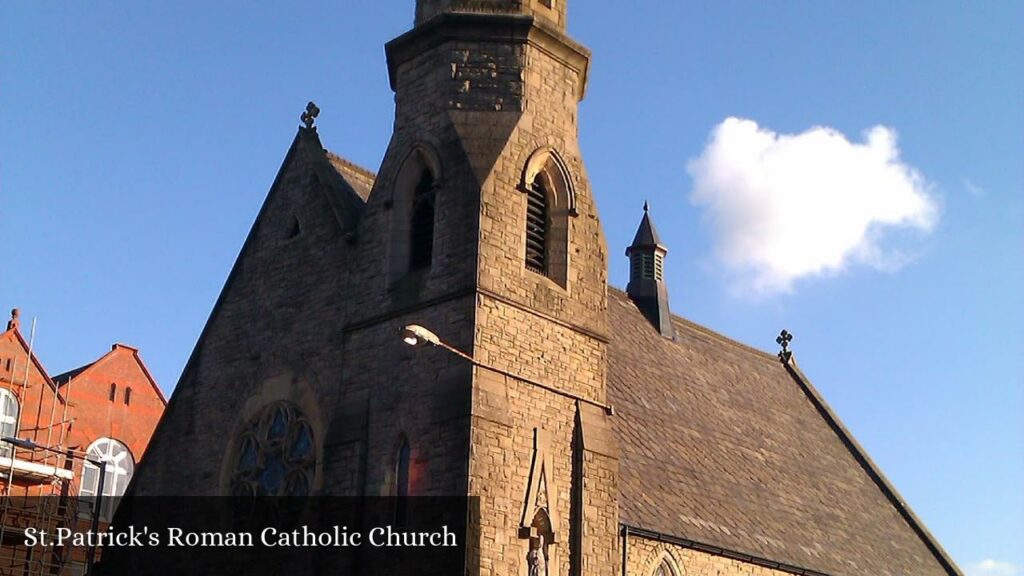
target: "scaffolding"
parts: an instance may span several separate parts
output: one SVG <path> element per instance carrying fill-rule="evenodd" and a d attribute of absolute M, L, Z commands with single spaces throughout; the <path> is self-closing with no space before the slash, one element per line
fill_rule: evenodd
<path fill-rule="evenodd" d="M 0 506 L 0 576 L 47 576 L 80 575 L 85 573 L 84 554 L 70 546 L 28 546 L 25 541 L 30 530 L 55 535 L 60 527 L 75 530 L 80 523 L 75 479 L 79 476 L 73 451 L 66 445 L 70 421 L 67 417 L 71 380 L 62 389 L 39 368 L 40 382 L 31 383 L 36 322 L 34 318 L 24 360 L 15 356 L 9 374 L 0 374 L 0 387 L 4 388 L 17 400 L 19 408 L 14 428 L 15 435 L 42 449 L 27 449 L 6 442 L 0 453 L 0 484 L 2 491 Z M 52 388 L 48 407 L 44 406 L 46 395 L 44 389 L 33 395 L 28 394 L 34 384 Z M 30 410 L 35 410 L 35 427 L 21 428 L 25 413 Z M 17 311 L 13 311 L 9 328 L 17 329 Z M 40 400 L 35 406 L 25 405 L 32 395 Z"/>

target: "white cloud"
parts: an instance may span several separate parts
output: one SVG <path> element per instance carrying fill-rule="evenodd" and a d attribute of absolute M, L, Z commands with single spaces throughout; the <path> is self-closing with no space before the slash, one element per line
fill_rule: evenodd
<path fill-rule="evenodd" d="M 964 187 L 969 194 L 976 197 L 980 197 L 986 195 L 986 190 L 969 179 L 964 178 L 963 183 Z"/>
<path fill-rule="evenodd" d="M 987 559 L 969 566 L 966 572 L 967 576 L 1015 576 L 1020 574 L 1020 570 L 1011 563 L 991 559 Z"/>
<path fill-rule="evenodd" d="M 883 270 L 896 270 L 909 259 L 897 250 L 882 246 L 887 232 L 899 229 L 929 233 L 938 221 L 938 208 L 921 173 L 901 160 L 894 130 L 880 125 L 865 132 L 863 143 L 851 142 L 842 134 L 828 127 L 815 127 L 799 134 L 778 134 L 746 119 L 728 118 L 716 127 L 700 156 L 688 162 L 687 169 L 695 184 L 689 201 L 705 210 L 704 216 L 715 232 L 716 254 L 734 276 L 738 291 L 761 296 L 790 291 L 799 278 L 837 274 L 855 262 Z"/>

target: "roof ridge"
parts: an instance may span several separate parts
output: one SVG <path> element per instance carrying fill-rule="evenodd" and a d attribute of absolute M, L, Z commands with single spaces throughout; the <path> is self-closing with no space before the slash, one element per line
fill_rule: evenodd
<path fill-rule="evenodd" d="M 329 158 L 337 161 L 358 173 L 372 180 L 376 180 L 376 173 L 347 159 L 332 151 L 326 148 L 322 149 Z"/>
<path fill-rule="evenodd" d="M 963 574 L 959 567 L 905 500 L 896 488 L 846 426 L 806 375 L 800 369 L 794 356 L 783 364 L 788 373 L 846 448 L 906 523 L 944 568 L 951 574 L 959 576 Z"/>
<path fill-rule="evenodd" d="M 719 332 L 674 313 L 671 313 L 672 320 L 677 321 L 705 335 L 716 339 L 745 351 L 755 354 L 774 361 L 778 359 L 776 355 L 764 350 L 762 350 L 734 339 Z M 628 298 L 628 293 L 623 290 L 608 283 L 608 289 L 619 293 Z"/>

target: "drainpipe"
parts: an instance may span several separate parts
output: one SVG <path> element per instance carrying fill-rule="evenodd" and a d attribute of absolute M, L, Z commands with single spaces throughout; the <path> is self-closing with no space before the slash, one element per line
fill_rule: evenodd
<path fill-rule="evenodd" d="M 628 563 L 628 547 L 629 525 L 622 525 L 622 576 L 628 576 L 627 561 Z"/>

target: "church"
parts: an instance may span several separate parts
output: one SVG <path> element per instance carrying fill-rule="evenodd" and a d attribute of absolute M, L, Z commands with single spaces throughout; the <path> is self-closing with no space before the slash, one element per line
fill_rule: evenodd
<path fill-rule="evenodd" d="M 567 0 L 416 0 L 414 27 L 386 44 L 388 73 L 395 96 L 394 132 L 376 174 L 325 149 L 314 122 L 320 110 L 312 102 L 178 383 L 131 488 L 133 495 L 206 495 L 469 496 L 479 502 L 463 572 L 483 576 L 671 576 L 750 575 L 906 576 L 959 575 L 960 570 L 850 434 L 798 367 L 783 333 L 779 355 L 759 351 L 671 313 L 663 273 L 667 251 L 645 206 L 631 246 L 607 246 L 578 142 L 578 106 L 585 93 L 591 53 L 566 33 Z M 629 279 L 608 278 L 608 260 L 624 254 L 630 261 Z"/>

